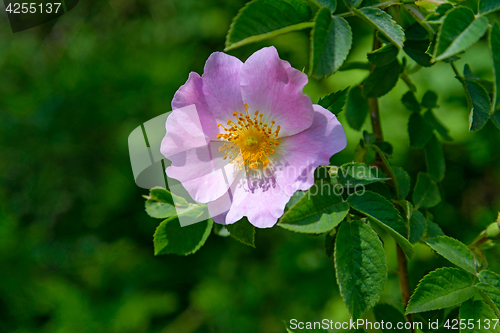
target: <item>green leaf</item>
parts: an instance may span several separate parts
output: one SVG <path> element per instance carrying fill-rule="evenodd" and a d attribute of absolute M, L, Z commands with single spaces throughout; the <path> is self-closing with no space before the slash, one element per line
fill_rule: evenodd
<path fill-rule="evenodd" d="M 433 61 L 440 61 L 455 55 L 465 50 L 474 44 L 483 36 L 487 29 L 488 25 L 488 19 L 484 17 L 475 18 L 473 11 L 467 7 L 459 6 L 449 11 L 445 17 L 437 36 L 437 42 L 433 56 Z"/>
<path fill-rule="evenodd" d="M 449 132 L 447 128 L 436 118 L 432 110 L 429 110 L 424 113 L 424 117 L 427 121 L 438 133 L 443 139 L 449 141 L 453 141 L 453 139 L 449 136 Z"/>
<path fill-rule="evenodd" d="M 399 48 L 403 47 L 404 40 L 405 38 L 403 30 L 400 25 L 395 22 L 390 15 L 378 8 L 365 7 L 360 9 L 353 9 L 354 13 L 361 18 L 367 22 L 380 32 L 380 33 L 392 43 Z"/>
<path fill-rule="evenodd" d="M 476 301 L 472 300 L 468 300 L 461 305 L 460 310 L 460 319 L 468 323 L 469 321 L 473 322 L 473 325 L 467 325 L 464 329 L 460 329 L 460 333 L 500 332 L 500 326 L 497 324 L 499 323 L 491 322 L 490 326 L 485 323 L 490 321 L 496 317 L 492 309 L 483 301 L 478 300 Z M 489 329 L 485 328 L 489 326 Z"/>
<path fill-rule="evenodd" d="M 345 88 L 347 89 L 337 91 L 330 94 L 322 98 L 320 98 L 317 104 L 332 112 L 333 114 L 338 115 L 343 109 L 346 103 L 347 95 L 350 87 Z"/>
<path fill-rule="evenodd" d="M 500 110 L 497 110 L 492 116 L 491 114 L 491 119 L 495 126 L 499 129 L 500 129 Z"/>
<path fill-rule="evenodd" d="M 157 228 L 154 235 L 154 249 L 155 255 L 171 254 L 186 255 L 194 253 L 203 245 L 210 234 L 213 223 L 214 222 L 210 219 L 190 225 L 182 227 L 180 225 L 178 216 L 173 216 L 163 221 Z M 194 208 L 186 211 L 181 215 L 186 216 L 191 216 L 195 218 L 203 214 L 205 207 L 201 206 L 197 206 Z"/>
<path fill-rule="evenodd" d="M 323 6 L 328 7 L 329 11 L 330 9 L 331 13 L 334 13 L 336 11 L 337 5 L 337 1 L 335 0 L 316 0 L 320 6 Z"/>
<path fill-rule="evenodd" d="M 369 61 L 376 66 L 380 67 L 388 64 L 395 60 L 398 54 L 399 49 L 392 44 L 388 44 L 378 49 L 368 53 L 367 56 Z"/>
<path fill-rule="evenodd" d="M 489 39 L 489 44 L 492 57 L 493 61 L 493 69 L 494 79 L 493 92 L 492 113 L 495 114 L 495 113 L 500 117 L 500 99 L 498 95 L 500 91 L 500 29 L 498 23 L 495 22 L 492 27 L 490 32 Z M 496 1 L 500 6 L 500 2 Z M 492 120 L 494 118 L 492 115 Z"/>
<path fill-rule="evenodd" d="M 439 254 L 454 264 L 468 272 L 474 275 L 476 274 L 476 266 L 474 257 L 471 251 L 466 245 L 459 241 L 453 238 L 446 236 L 439 236 L 435 237 L 424 240 L 428 245 Z"/>
<path fill-rule="evenodd" d="M 486 123 L 487 123 L 490 116 L 491 105 L 492 105 L 489 95 L 484 87 L 478 82 L 474 80 L 471 80 L 465 79 L 467 91 L 472 101 L 472 110 L 470 110 L 469 120 L 470 130 L 473 131 L 477 131 L 483 128 Z"/>
<path fill-rule="evenodd" d="M 405 323 L 406 320 L 403 314 L 397 309 L 393 306 L 388 304 L 377 304 L 373 310 L 377 323 L 385 322 L 381 330 L 384 333 L 393 333 L 399 323 Z M 397 329 L 397 332 L 411 332 L 407 329 Z M 388 329 L 388 323 L 392 323 L 392 329 Z"/>
<path fill-rule="evenodd" d="M 428 109 L 433 109 L 437 107 L 438 107 L 437 102 L 438 97 L 435 92 L 429 90 L 424 94 L 421 105 Z"/>
<path fill-rule="evenodd" d="M 419 113 L 415 112 L 410 115 L 408 125 L 408 130 L 410 142 L 410 147 L 415 148 L 421 148 L 425 146 L 433 136 L 433 128 Z"/>
<path fill-rule="evenodd" d="M 497 0 L 479 0 L 478 7 L 478 11 L 479 15 L 486 15 L 492 12 L 500 9 L 500 2 Z"/>
<path fill-rule="evenodd" d="M 222 237 L 226 237 L 230 236 L 229 232 L 228 231 L 225 227 L 226 226 L 219 224 L 215 223 L 213 224 L 213 228 L 212 230 L 215 235 Z"/>
<path fill-rule="evenodd" d="M 414 244 L 418 242 L 424 235 L 426 230 L 427 230 L 427 222 L 428 222 L 420 211 L 416 210 L 414 210 L 410 220 L 409 227 L 409 239 L 410 243 Z"/>
<path fill-rule="evenodd" d="M 408 257 L 412 257 L 414 252 L 412 246 L 407 239 L 408 231 L 406 226 L 394 205 L 382 196 L 376 193 L 369 191 L 364 191 L 364 194 L 360 191 L 349 196 L 347 200 L 351 207 L 367 216 L 368 218 L 376 223 L 390 234 L 402 248 Z"/>
<path fill-rule="evenodd" d="M 173 199 L 173 195 L 167 190 L 163 188 L 159 187 L 155 187 L 150 190 L 149 196 L 145 196 L 146 200 L 145 205 L 146 211 L 149 216 L 156 218 L 164 219 L 177 214 Z M 188 204 L 184 198 L 175 196 L 175 202 L 179 205 L 183 205 L 187 206 Z"/>
<path fill-rule="evenodd" d="M 255 248 L 255 227 L 250 223 L 246 217 L 244 217 L 239 221 L 233 224 L 224 225 L 229 232 L 231 236 L 240 242 L 244 244 Z"/>
<path fill-rule="evenodd" d="M 393 147 L 392 146 L 389 142 L 385 141 L 377 141 L 372 144 L 376 146 L 380 149 L 380 151 L 386 156 L 392 156 L 393 151 Z"/>
<path fill-rule="evenodd" d="M 347 8 L 355 8 L 359 6 L 362 2 L 364 0 L 344 0 L 344 2 Z"/>
<path fill-rule="evenodd" d="M 355 69 L 366 70 L 370 70 L 370 64 L 366 62 L 352 61 L 353 62 L 344 63 L 342 67 L 338 70 L 341 71 L 346 71 Z"/>
<path fill-rule="evenodd" d="M 342 297 L 354 320 L 360 317 L 364 311 L 374 305 L 378 300 L 387 280 L 387 267 L 384 249 L 382 243 L 377 235 L 371 227 L 359 220 L 349 222 L 344 222 L 339 229 L 335 244 L 335 266 L 337 281 Z"/>
<path fill-rule="evenodd" d="M 399 188 L 399 193 L 398 200 L 402 200 L 406 198 L 410 192 L 410 175 L 401 167 L 395 166 L 397 167 L 392 167 L 392 169 L 397 180 Z"/>
<path fill-rule="evenodd" d="M 425 146 L 425 156 L 428 174 L 436 181 L 439 182 L 443 179 L 445 174 L 446 166 L 443 149 L 441 143 L 434 134 Z"/>
<path fill-rule="evenodd" d="M 407 91 L 403 96 L 401 100 L 404 106 L 409 110 L 413 112 L 417 112 L 417 113 L 421 111 L 421 106 L 419 102 L 417 100 L 413 92 L 411 91 Z"/>
<path fill-rule="evenodd" d="M 399 195 L 398 200 L 402 200 L 406 198 L 408 195 L 410 191 L 410 176 L 403 168 L 396 166 L 394 168 L 393 166 L 393 171 L 396 177 L 399 188 Z"/>
<path fill-rule="evenodd" d="M 315 25 L 311 32 L 310 63 L 309 75 L 315 78 L 320 78 L 331 75 L 340 68 L 349 53 L 352 43 L 352 34 L 350 26 L 344 18 L 335 16 L 333 18 L 328 7 L 323 7 L 316 13 Z"/>
<path fill-rule="evenodd" d="M 281 34 L 313 27 L 315 23 L 309 22 L 313 17 L 312 12 L 307 2 L 302 0 L 253 0 L 248 3 L 242 8 L 234 19 L 232 23 L 226 39 L 225 52 L 247 44 L 253 43 L 277 36 Z"/>
<path fill-rule="evenodd" d="M 481 270 L 483 271 L 479 272 L 478 276 L 481 282 L 488 284 L 498 289 L 500 289 L 500 275 L 492 271 L 488 270 Z"/>
<path fill-rule="evenodd" d="M 367 165 L 362 163 L 351 162 L 343 165 L 338 169 L 337 174 L 338 182 L 346 187 L 355 187 L 358 185 L 367 185 L 376 182 L 384 181 L 389 179 L 379 168 L 372 166 Z"/>
<path fill-rule="evenodd" d="M 411 297 L 406 310 L 406 314 L 428 311 L 451 307 L 458 305 L 475 295 L 477 291 L 473 285 L 470 276 L 465 272 L 459 269 L 447 267 L 438 269 L 431 272 L 422 279 Z"/>
<path fill-rule="evenodd" d="M 440 192 L 438 187 L 432 178 L 426 173 L 420 172 L 418 176 L 413 195 L 413 202 L 416 210 L 421 207 L 426 208 L 430 208 L 438 204 L 441 200 Z"/>
<path fill-rule="evenodd" d="M 434 237 L 442 235 L 445 235 L 440 226 L 437 224 L 428 220 L 427 221 L 427 229 L 428 237 Z"/>
<path fill-rule="evenodd" d="M 281 218 L 278 225 L 285 229 L 297 232 L 315 234 L 320 234 L 331 230 L 339 224 L 345 217 L 348 213 L 349 209 L 349 205 L 345 202 L 343 202 L 341 197 L 337 195 L 333 184 L 327 183 L 315 183 L 298 202 L 287 211 Z"/>
<path fill-rule="evenodd" d="M 400 70 L 400 65 L 397 59 L 387 65 L 381 67 L 377 67 L 372 71 L 363 84 L 363 95 L 367 98 L 375 98 L 380 97 L 386 94 L 395 87 L 399 78 Z"/>
<path fill-rule="evenodd" d="M 325 241 L 325 251 L 328 258 L 331 259 L 333 258 L 334 250 L 336 235 L 336 229 L 334 229 L 332 230 L 326 234 Z"/>
<path fill-rule="evenodd" d="M 350 90 L 347 99 L 345 108 L 346 112 L 346 118 L 350 126 L 354 129 L 359 131 L 363 125 L 365 120 L 368 113 L 369 107 L 368 101 L 364 96 L 363 98 L 362 89 L 358 86 L 353 86 Z"/>
<path fill-rule="evenodd" d="M 499 311 L 500 303 L 500 290 L 496 288 L 489 284 L 483 283 L 481 282 L 476 285 L 480 294 L 487 302 L 497 315 L 498 318 L 500 315 L 500 309 Z"/>
<path fill-rule="evenodd" d="M 432 61 L 432 57 L 427 53 L 430 44 L 428 40 L 406 40 L 403 49 L 407 55 L 411 58 L 418 64 L 425 67 L 429 67 L 433 65 Z"/>
<path fill-rule="evenodd" d="M 495 312 L 500 319 L 500 276 L 494 272 L 487 270 L 483 270 L 478 274 L 479 280 L 482 282 L 476 285 L 482 295 Z"/>

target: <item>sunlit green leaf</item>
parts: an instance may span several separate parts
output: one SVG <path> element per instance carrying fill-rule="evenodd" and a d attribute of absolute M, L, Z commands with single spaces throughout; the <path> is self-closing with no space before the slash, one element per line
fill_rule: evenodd
<path fill-rule="evenodd" d="M 349 196 L 347 200 L 351 207 L 367 216 L 390 234 L 402 248 L 408 257 L 413 257 L 413 248 L 407 239 L 408 235 L 408 230 L 399 213 L 392 203 L 382 196 L 376 193 L 369 191 L 359 191 Z"/>
<path fill-rule="evenodd" d="M 180 225 L 178 216 L 173 216 L 163 221 L 156 230 L 154 236 L 154 249 L 155 255 L 171 254 L 186 255 L 194 253 L 203 245 L 210 234 L 213 223 L 214 222 L 210 219 L 190 225 L 182 227 Z M 183 217 L 191 217 L 195 218 L 203 214 L 205 207 L 201 206 L 197 206 L 192 209 L 190 209 L 182 213 Z"/>
<path fill-rule="evenodd" d="M 310 66 L 309 75 L 318 78 L 331 75 L 339 69 L 345 60 L 348 54 L 352 44 L 352 34 L 351 29 L 346 20 L 341 17 L 332 16 L 328 7 L 323 7 L 316 13 L 315 25 L 311 32 L 311 43 Z"/>
<path fill-rule="evenodd" d="M 434 250 L 439 254 L 454 264 L 468 272 L 472 274 L 476 274 L 476 270 L 475 259 L 471 251 L 466 245 L 459 241 L 453 238 L 446 236 L 439 236 L 427 239 L 424 241 Z"/>
<path fill-rule="evenodd" d="M 475 18 L 473 11 L 466 7 L 460 6 L 448 12 L 438 33 L 436 45 L 433 56 L 433 61 L 439 61 L 450 57 L 465 50 L 474 44 L 483 36 L 487 29 L 488 25 L 488 20 L 484 17 Z"/>
<path fill-rule="evenodd" d="M 481 15 L 486 15 L 492 12 L 500 9 L 500 2 L 497 0 L 479 0 L 478 5 L 478 13 Z"/>
<path fill-rule="evenodd" d="M 188 205 L 185 199 L 181 197 L 175 196 L 172 193 L 165 189 L 160 187 L 155 187 L 150 190 L 150 194 L 146 198 L 145 207 L 148 215 L 154 218 L 164 219 L 177 214 L 177 212 L 174 204 L 173 195 L 175 198 L 175 202 L 178 204 Z"/>
<path fill-rule="evenodd" d="M 345 217 L 348 213 L 349 209 L 349 205 L 338 196 L 333 184 L 327 183 L 315 183 L 298 202 L 287 211 L 281 218 L 278 225 L 285 229 L 303 233 L 319 234 L 329 231 L 338 225 Z"/>
<path fill-rule="evenodd" d="M 495 332 L 496 333 L 500 332 L 500 326 L 496 323 L 491 320 L 496 317 L 494 312 L 484 301 L 478 300 L 475 301 L 471 299 L 463 303 L 460 308 L 460 319 L 468 323 L 472 322 L 472 325 L 465 325 L 465 328 L 461 328 L 460 331 L 462 333 L 491 333 Z M 489 325 L 485 324 L 490 321 L 492 323 Z"/>
<path fill-rule="evenodd" d="M 427 221 L 427 231 L 428 237 L 434 237 L 442 235 L 445 235 L 440 226 L 437 224 L 428 220 Z"/>
<path fill-rule="evenodd" d="M 377 235 L 370 226 L 359 220 L 349 222 L 344 222 L 340 227 L 336 238 L 335 247 L 335 267 L 337 279 L 341 294 L 345 303 L 354 319 L 359 318 L 363 313 L 367 309 L 374 305 L 378 300 L 386 282 L 387 278 L 387 268 L 385 255 L 382 243 Z"/>
<path fill-rule="evenodd" d="M 337 0 L 316 0 L 316 3 L 317 1 L 319 5 L 323 6 L 328 7 L 328 8 L 332 13 L 336 11 L 337 5 Z"/>
<path fill-rule="evenodd" d="M 380 8 L 365 7 L 360 9 L 354 9 L 354 13 L 370 24 L 382 34 L 386 38 L 392 43 L 399 48 L 402 48 L 405 38 L 403 30 L 400 25 L 395 22 L 390 15 L 380 9 Z"/>
<path fill-rule="evenodd" d="M 309 21 L 313 18 L 313 14 L 307 2 L 302 0 L 253 0 L 248 3 L 242 8 L 234 19 L 226 38 L 226 51 L 248 44 L 256 42 L 289 32 L 313 27 L 314 23 Z"/>
<path fill-rule="evenodd" d="M 407 314 L 452 307 L 460 304 L 473 296 L 477 293 L 477 289 L 473 286 L 471 277 L 465 272 L 459 269 L 446 267 L 438 269 L 426 275 L 419 283 L 408 304 L 406 311 Z"/>

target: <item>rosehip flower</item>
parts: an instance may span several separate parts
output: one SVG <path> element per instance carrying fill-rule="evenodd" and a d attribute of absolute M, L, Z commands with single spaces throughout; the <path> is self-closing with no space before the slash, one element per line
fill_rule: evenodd
<path fill-rule="evenodd" d="M 267 47 L 256 52 L 243 63 L 235 57 L 219 52 L 213 53 L 206 62 L 203 77 L 191 72 L 187 81 L 176 93 L 172 102 L 172 112 L 166 122 L 167 133 L 162 142 L 161 153 L 173 163 L 165 170 L 168 176 L 179 181 L 194 200 L 207 204 L 210 215 L 217 224 L 233 224 L 245 216 L 254 226 L 263 228 L 272 227 L 283 213 L 286 204 L 295 191 L 308 189 L 314 184 L 314 171 L 318 165 L 328 165 L 331 156 L 346 147 L 346 137 L 343 127 L 332 113 L 318 105 L 313 105 L 309 97 L 301 92 L 308 81 L 307 75 L 291 67 L 289 63 L 280 59 L 275 47 Z"/>

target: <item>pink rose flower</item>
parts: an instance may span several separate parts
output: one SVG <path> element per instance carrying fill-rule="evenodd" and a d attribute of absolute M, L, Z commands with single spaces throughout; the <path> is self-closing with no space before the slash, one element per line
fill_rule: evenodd
<path fill-rule="evenodd" d="M 216 223 L 231 224 L 246 216 L 253 225 L 261 228 L 272 227 L 283 213 L 286 204 L 295 191 L 308 189 L 314 184 L 314 171 L 318 165 L 328 165 L 330 156 L 346 148 L 346 137 L 343 127 L 332 113 L 318 105 L 313 105 L 309 97 L 301 92 L 308 81 L 307 75 L 291 67 L 289 63 L 280 59 L 275 47 L 267 47 L 256 52 L 243 63 L 235 57 L 219 52 L 213 53 L 206 62 L 203 77 L 192 72 L 187 81 L 176 93 L 172 102 L 173 111 L 166 121 L 167 133 L 162 142 L 161 153 L 173 163 L 165 170 L 169 177 L 180 181 L 191 197 L 198 202 L 206 203 L 210 214 Z"/>

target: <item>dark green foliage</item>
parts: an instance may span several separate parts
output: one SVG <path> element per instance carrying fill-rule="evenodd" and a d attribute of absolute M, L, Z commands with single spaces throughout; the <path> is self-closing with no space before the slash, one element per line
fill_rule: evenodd
<path fill-rule="evenodd" d="M 249 222 L 247 218 L 244 218 L 239 221 L 233 224 L 226 225 L 225 227 L 229 232 L 231 236 L 240 242 L 251 247 L 255 247 L 255 227 Z"/>
<path fill-rule="evenodd" d="M 363 83 L 363 95 L 368 98 L 374 98 L 383 96 L 389 92 L 396 84 L 399 78 L 400 70 L 400 65 L 397 59 L 384 66 L 380 67 L 376 67 Z"/>
<path fill-rule="evenodd" d="M 346 117 L 349 124 L 352 128 L 359 131 L 363 125 L 367 116 L 369 107 L 368 100 L 362 95 L 362 90 L 359 86 L 355 86 L 350 89 L 347 99 L 345 108 L 346 110 Z"/>

